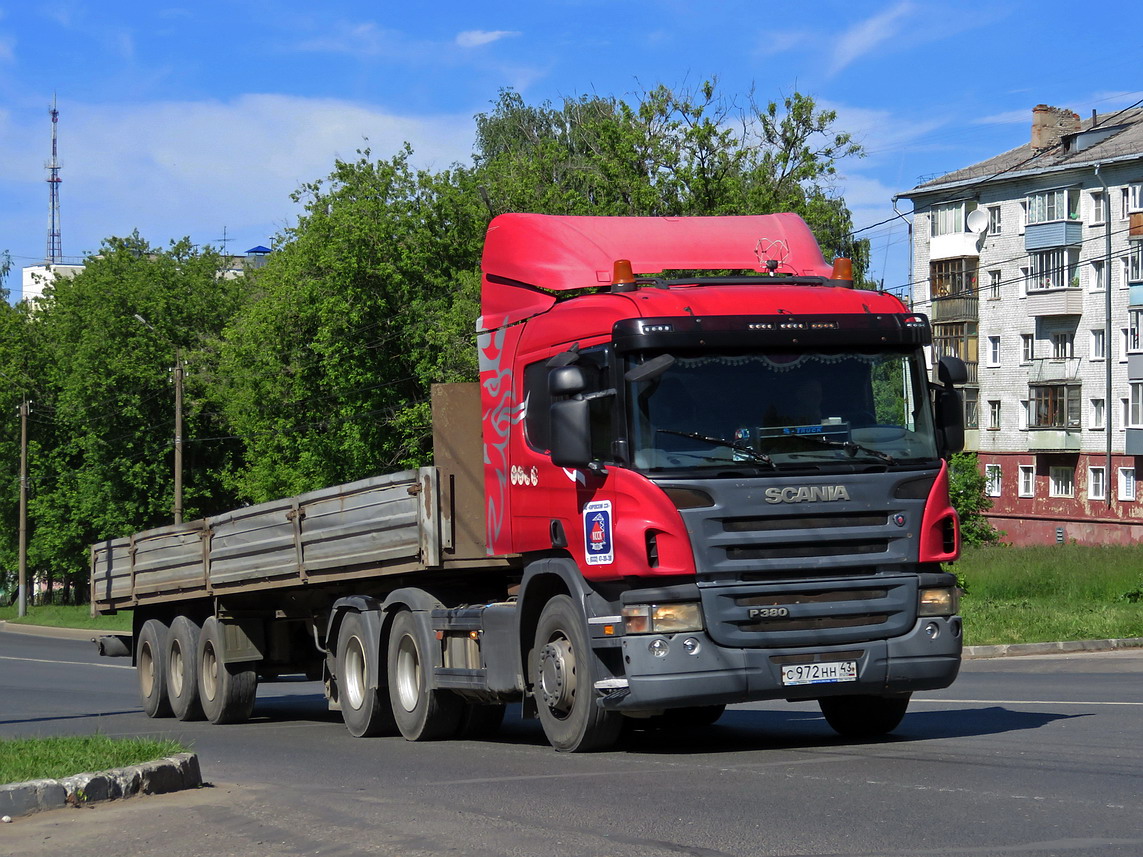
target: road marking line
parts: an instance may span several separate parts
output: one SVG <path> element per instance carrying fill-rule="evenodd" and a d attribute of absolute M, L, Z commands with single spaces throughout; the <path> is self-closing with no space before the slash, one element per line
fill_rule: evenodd
<path fill-rule="evenodd" d="M 0 655 L 0 660 L 7 660 L 27 662 L 56 664 L 69 665 L 94 666 L 106 668 L 113 668 L 134 670 L 133 666 L 129 665 L 81 662 L 65 661 L 7 656 Z"/>
<path fill-rule="evenodd" d="M 971 699 L 923 698 L 915 697 L 910 702 L 915 703 L 921 702 L 932 704 L 948 703 L 957 704 L 1019 705 L 1052 705 L 1143 706 L 1143 702 L 1121 701 L 1100 701 L 1092 700 L 1074 701 L 1052 700 L 993 700 Z"/>

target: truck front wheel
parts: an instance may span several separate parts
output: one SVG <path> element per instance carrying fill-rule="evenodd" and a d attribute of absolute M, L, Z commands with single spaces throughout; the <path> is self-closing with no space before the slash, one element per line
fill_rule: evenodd
<path fill-rule="evenodd" d="M 826 697 L 819 699 L 819 705 L 828 724 L 840 735 L 847 738 L 874 738 L 891 732 L 901 723 L 912 695 L 904 694 L 895 696 L 858 695 Z"/>
<path fill-rule="evenodd" d="M 171 624 L 166 647 L 166 680 L 169 699 L 175 717 L 183 721 L 203 720 L 204 716 L 200 702 L 198 687 L 196 652 L 201 631 L 200 627 L 185 615 L 179 615 Z"/>
<path fill-rule="evenodd" d="M 615 743 L 622 727 L 623 716 L 596 706 L 595 691 L 594 658 L 581 617 L 571 598 L 565 595 L 557 595 L 546 604 L 539 618 L 529 668 L 532 691 L 536 700 L 539 718 L 549 742 L 559 751 L 578 752 L 607 749 Z"/>
<path fill-rule="evenodd" d="M 393 715 L 399 731 L 409 741 L 441 739 L 454 736 L 459 728 L 464 710 L 464 701 L 451 691 L 432 689 L 430 674 L 432 659 L 419 633 L 416 620 L 411 612 L 403 611 L 396 614 L 391 625 L 387 661 L 389 689 Z"/>
<path fill-rule="evenodd" d="M 252 714 L 256 695 L 257 677 L 253 664 L 249 663 L 226 664 L 222 660 L 223 644 L 222 625 L 214 616 L 207 618 L 202 628 L 196 652 L 200 702 L 207 719 L 216 724 L 245 722 Z"/>
<path fill-rule="evenodd" d="M 166 624 L 156 619 L 149 619 L 142 626 L 136 644 L 137 653 L 136 666 L 144 712 L 151 718 L 169 717 L 173 714 L 166 688 L 166 652 L 169 629 Z"/>

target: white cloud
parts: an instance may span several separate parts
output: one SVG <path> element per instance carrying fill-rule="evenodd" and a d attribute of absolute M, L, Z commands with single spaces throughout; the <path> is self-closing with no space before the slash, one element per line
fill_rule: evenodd
<path fill-rule="evenodd" d="M 913 4 L 909 2 L 900 2 L 885 11 L 854 26 L 841 35 L 836 48 L 830 70 L 831 74 L 836 74 L 855 61 L 878 48 L 881 44 L 893 38 L 899 31 L 903 19 L 913 12 Z"/>
<path fill-rule="evenodd" d="M 466 48 L 478 47 L 498 41 L 502 39 L 522 35 L 517 31 L 508 31 L 500 30 L 496 31 L 470 30 L 459 33 L 456 37 L 455 42 L 459 47 Z"/>
<path fill-rule="evenodd" d="M 358 149 L 369 147 L 374 158 L 389 158 L 407 140 L 413 147 L 415 165 L 438 169 L 469 158 L 474 131 L 470 115 L 402 116 L 347 101 L 275 95 L 246 95 L 227 102 L 164 102 L 148 104 L 68 106 L 67 145 L 61 190 L 66 255 L 95 250 L 102 238 L 138 231 L 155 244 L 189 234 L 197 243 L 217 242 L 224 224 L 235 240 L 265 243 L 294 217 L 298 209 L 289 197 L 301 184 L 327 177 L 337 157 L 353 160 Z M 38 207 L 42 195 L 42 142 L 38 133 L 22 133 L 39 147 L 15 152 L 0 144 L 0 157 L 11 164 L 24 163 L 28 198 Z"/>

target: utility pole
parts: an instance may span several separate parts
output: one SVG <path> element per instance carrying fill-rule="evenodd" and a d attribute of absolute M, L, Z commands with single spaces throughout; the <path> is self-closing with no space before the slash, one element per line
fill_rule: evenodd
<path fill-rule="evenodd" d="M 27 613 L 27 463 L 28 455 L 27 428 L 29 408 L 26 398 L 21 401 L 19 408 L 21 427 L 21 449 L 19 487 L 18 565 L 18 617 L 25 617 Z"/>
<path fill-rule="evenodd" d="M 174 491 L 173 510 L 174 524 L 181 524 L 183 520 L 183 392 L 184 372 L 181 348 L 176 345 L 174 374 L 175 394 L 174 464 Z"/>

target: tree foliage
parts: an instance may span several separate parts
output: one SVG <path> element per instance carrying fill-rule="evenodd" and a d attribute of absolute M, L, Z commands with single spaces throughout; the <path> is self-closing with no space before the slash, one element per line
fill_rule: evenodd
<path fill-rule="evenodd" d="M 56 278 L 34 306 L 0 308 L 0 406 L 11 415 L 23 396 L 33 399 L 30 567 L 70 587 L 86 576 L 87 544 L 171 521 L 173 397 L 169 374 L 177 352 L 186 360 L 185 513 L 187 518 L 426 462 L 429 455 L 429 392 L 432 382 L 476 379 L 474 330 L 479 308 L 479 263 L 484 233 L 493 214 L 512 210 L 558 214 L 703 215 L 796 211 L 808 221 L 826 252 L 852 256 L 860 273 L 868 256 L 864 242 L 852 242 L 849 210 L 832 186 L 838 161 L 861 153 L 848 135 L 834 131 L 835 115 L 801 94 L 766 103 L 726 97 L 710 82 L 689 93 L 659 86 L 628 100 L 595 94 L 566 98 L 560 105 L 527 103 L 517 92 L 505 91 L 477 118 L 473 161 L 441 170 L 416 170 L 409 147 L 378 160 L 367 148 L 297 191 L 302 216 L 278 236 L 266 264 L 237 278 L 222 274 L 224 261 L 213 249 L 197 249 L 184 239 L 160 250 L 137 235 L 110 239 L 75 278 Z M 14 569 L 17 441 L 10 418 L 0 423 L 0 571 Z"/>
<path fill-rule="evenodd" d="M 987 494 L 987 482 L 979 467 L 976 453 L 958 453 L 950 457 L 949 464 L 949 488 L 951 501 L 959 516 L 962 540 L 965 545 L 980 545 L 1000 542 L 1003 535 L 990 524 L 984 514 L 993 505 Z"/>

